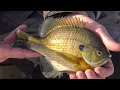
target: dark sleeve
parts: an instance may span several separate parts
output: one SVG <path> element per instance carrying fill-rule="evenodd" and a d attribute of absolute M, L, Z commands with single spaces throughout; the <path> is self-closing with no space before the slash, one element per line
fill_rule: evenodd
<path fill-rule="evenodd" d="M 95 15 L 93 11 L 43 11 L 43 13 L 44 19 L 45 19 L 52 16 L 55 17 L 62 17 L 60 16 L 64 17 L 62 16 L 67 16 L 71 14 L 79 14 L 87 16 L 95 20 Z"/>
<path fill-rule="evenodd" d="M 10 32 L 15 29 L 15 28 L 21 24 L 25 21 L 27 17 L 33 13 L 33 11 L 0 11 L 0 25 L 1 31 L 0 29 L 0 34 L 2 34 Z"/>
<path fill-rule="evenodd" d="M 0 11 L 0 29 L 1 27 L 0 32 L 0 40 L 1 42 L 6 35 L 7 35 L 17 27 L 22 24 L 26 24 L 28 26 L 29 30 L 29 32 L 34 33 L 36 33 L 36 31 L 38 27 L 38 26 L 43 20 L 43 11 Z"/>

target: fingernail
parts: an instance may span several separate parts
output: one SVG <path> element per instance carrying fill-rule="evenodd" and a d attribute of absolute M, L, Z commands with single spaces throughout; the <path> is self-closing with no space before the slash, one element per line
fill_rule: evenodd
<path fill-rule="evenodd" d="M 77 74 L 76 72 L 77 76 L 83 77 L 83 76 L 82 72 L 77 72 Z"/>
<path fill-rule="evenodd" d="M 100 70 L 98 70 L 99 74 L 102 74 L 102 71 Z"/>
<path fill-rule="evenodd" d="M 93 76 L 93 73 L 91 72 L 87 73 L 91 76 Z"/>
<path fill-rule="evenodd" d="M 33 54 L 36 56 L 34 57 L 39 57 L 41 55 L 37 53 Z"/>
<path fill-rule="evenodd" d="M 71 79 L 76 79 L 75 75 L 72 75 L 71 73 L 70 78 Z"/>
<path fill-rule="evenodd" d="M 32 52 L 28 54 L 34 57 L 39 57 L 40 55 L 40 54 L 35 52 Z"/>

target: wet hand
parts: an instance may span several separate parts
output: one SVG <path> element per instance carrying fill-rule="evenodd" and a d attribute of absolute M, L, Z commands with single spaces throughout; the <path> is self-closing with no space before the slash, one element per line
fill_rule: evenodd
<path fill-rule="evenodd" d="M 19 48 L 15 47 L 12 47 L 12 44 L 16 38 L 16 33 L 15 33 L 17 29 L 22 30 L 24 30 L 28 27 L 25 25 L 21 25 L 19 26 L 7 36 L 4 38 L 2 42 L 0 42 L 0 62 L 2 62 L 8 59 L 9 58 L 21 58 L 19 59 L 34 57 L 38 57 L 41 55 L 39 53 L 29 50 Z"/>

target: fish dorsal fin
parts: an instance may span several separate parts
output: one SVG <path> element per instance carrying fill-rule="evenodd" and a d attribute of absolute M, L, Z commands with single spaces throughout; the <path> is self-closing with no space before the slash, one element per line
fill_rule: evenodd
<path fill-rule="evenodd" d="M 58 77 L 59 78 L 63 76 L 63 72 L 61 72 L 55 69 L 53 65 L 43 56 L 42 55 L 39 62 L 40 68 L 40 69 L 43 75 L 47 78 L 54 78 Z"/>
<path fill-rule="evenodd" d="M 81 21 L 80 18 L 76 17 L 71 17 L 69 16 L 67 17 L 55 18 L 51 17 L 47 18 L 39 27 L 38 29 L 39 31 L 39 36 L 44 37 L 51 32 L 57 29 L 57 28 L 64 27 L 72 27 L 85 28 L 86 26 L 86 21 L 85 23 L 82 19 Z"/>

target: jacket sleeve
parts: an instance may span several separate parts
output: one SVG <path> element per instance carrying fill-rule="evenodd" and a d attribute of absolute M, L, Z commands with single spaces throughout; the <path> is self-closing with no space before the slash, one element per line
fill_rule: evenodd
<path fill-rule="evenodd" d="M 55 17 L 66 16 L 72 14 L 78 14 L 85 15 L 95 20 L 95 15 L 93 11 L 43 11 L 43 15 L 44 19 L 45 19 L 52 16 Z"/>

